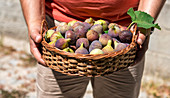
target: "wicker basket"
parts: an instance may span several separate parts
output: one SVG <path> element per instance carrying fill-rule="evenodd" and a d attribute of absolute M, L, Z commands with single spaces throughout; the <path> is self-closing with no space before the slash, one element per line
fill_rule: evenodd
<path fill-rule="evenodd" d="M 98 54 L 94 55 L 90 54 L 78 54 L 66 52 L 51 46 L 46 42 L 44 37 L 45 35 L 45 33 L 48 29 L 47 23 L 44 19 L 42 22 L 41 31 L 41 33 L 43 37 L 43 39 L 41 43 L 42 45 L 42 56 L 44 60 L 48 67 L 49 67 L 56 71 L 63 73 L 63 74 L 72 75 L 86 76 L 88 77 L 101 76 L 106 75 L 112 73 L 121 69 L 127 68 L 129 66 L 133 65 L 136 53 L 137 43 L 136 45 L 136 40 L 137 36 L 136 33 L 136 29 L 137 27 L 135 25 L 135 31 L 134 29 L 132 41 L 129 46 L 128 46 L 124 49 L 119 51 L 107 54 Z M 50 28 L 50 29 L 54 29 L 57 27 L 52 27 L 54 28 Z"/>

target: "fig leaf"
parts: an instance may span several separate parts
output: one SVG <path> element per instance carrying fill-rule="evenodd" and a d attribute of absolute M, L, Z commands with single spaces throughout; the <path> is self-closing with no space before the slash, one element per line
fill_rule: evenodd
<path fill-rule="evenodd" d="M 138 27 L 142 27 L 143 28 L 148 29 L 152 27 L 154 27 L 160 30 L 161 30 L 160 26 L 157 24 L 153 24 L 154 18 L 145 12 L 141 11 L 134 11 L 133 8 L 130 8 L 127 12 L 127 14 L 131 16 L 132 24 L 131 22 L 130 26 L 135 23 L 136 23 Z"/>

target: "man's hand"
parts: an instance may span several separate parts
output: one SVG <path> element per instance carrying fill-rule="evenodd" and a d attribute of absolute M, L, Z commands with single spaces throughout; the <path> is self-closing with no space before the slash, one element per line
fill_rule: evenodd
<path fill-rule="evenodd" d="M 35 25 L 37 26 L 31 26 L 29 29 L 29 38 L 30 46 L 30 50 L 34 57 L 36 58 L 37 62 L 45 66 L 46 65 L 43 59 L 42 58 L 39 48 L 40 48 L 40 44 L 42 40 L 42 36 L 40 34 L 40 28 L 41 30 L 40 25 Z"/>
<path fill-rule="evenodd" d="M 138 48 L 136 58 L 135 63 L 138 63 L 143 57 L 148 48 L 149 41 L 150 35 L 150 31 L 152 30 L 148 29 L 140 28 L 138 30 L 138 34 L 137 43 L 139 47 Z"/>

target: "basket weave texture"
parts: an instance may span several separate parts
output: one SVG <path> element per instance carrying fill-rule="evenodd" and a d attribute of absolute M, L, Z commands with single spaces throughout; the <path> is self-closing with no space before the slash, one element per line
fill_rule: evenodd
<path fill-rule="evenodd" d="M 41 33 L 43 37 L 43 39 L 41 43 L 42 45 L 42 56 L 47 66 L 56 71 L 60 72 L 64 74 L 70 75 L 87 76 L 87 77 L 102 76 L 107 75 L 114 72 L 128 67 L 134 64 L 134 60 L 136 55 L 136 50 L 137 46 L 136 41 L 137 36 L 136 33 L 136 28 L 133 32 L 132 42 L 131 42 L 129 46 L 128 46 L 124 49 L 119 51 L 107 54 L 79 54 L 66 52 L 57 48 L 51 46 L 46 42 L 44 37 L 46 32 L 48 29 L 47 23 L 44 19 L 42 22 L 41 31 Z M 50 28 L 50 29 L 54 29 L 58 27 L 52 27 L 54 28 Z"/>

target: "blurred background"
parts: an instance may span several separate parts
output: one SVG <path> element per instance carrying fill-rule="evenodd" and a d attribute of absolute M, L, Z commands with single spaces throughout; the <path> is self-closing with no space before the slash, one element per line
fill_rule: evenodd
<path fill-rule="evenodd" d="M 0 57 L 0 98 L 36 98 L 36 89 L 35 85 L 36 77 L 36 61 L 32 55 L 30 54 L 28 38 L 27 33 L 27 28 L 23 16 L 19 0 L 0 0 Z M 167 0 L 156 22 L 161 26 L 162 30 L 160 31 L 156 29 L 151 36 L 149 45 L 149 49 L 146 54 L 146 60 L 144 74 L 142 81 L 141 89 L 140 93 L 139 98 L 170 98 L 170 18 L 170 0 Z M 84 98 L 92 98 L 92 92 L 91 85 L 89 84 Z"/>

